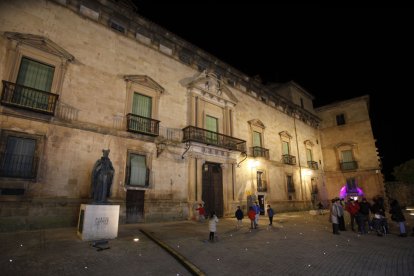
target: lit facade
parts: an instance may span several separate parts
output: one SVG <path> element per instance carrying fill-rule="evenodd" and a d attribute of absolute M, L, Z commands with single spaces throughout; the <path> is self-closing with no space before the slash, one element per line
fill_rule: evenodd
<path fill-rule="evenodd" d="M 294 82 L 266 86 L 136 14 L 129 2 L 64 0 L 48 1 L 0 1 L 0 73 L 2 84 L 0 131 L 1 140 L 0 195 L 2 230 L 29 227 L 76 226 L 80 204 L 90 201 L 91 171 L 96 160 L 102 156 L 102 149 L 109 149 L 115 172 L 110 201 L 121 206 L 120 223 L 127 223 L 188 219 L 193 218 L 197 204 L 204 201 L 207 211 L 214 210 L 221 216 L 232 216 L 238 204 L 246 210 L 249 202 L 259 200 L 261 205 L 270 204 L 278 211 L 307 210 L 317 201 L 325 201 L 338 195 L 341 183 L 352 177 L 357 178 L 366 194 L 382 193 L 382 178 L 368 114 L 368 97 L 350 100 L 364 111 L 362 123 L 348 128 L 328 123 L 346 108 L 340 105 L 313 110 L 313 96 Z M 358 167 L 341 170 L 342 148 L 349 146 Z M 353 121 L 352 112 L 347 113 L 347 124 Z M 351 136 L 358 129 L 358 137 Z"/>

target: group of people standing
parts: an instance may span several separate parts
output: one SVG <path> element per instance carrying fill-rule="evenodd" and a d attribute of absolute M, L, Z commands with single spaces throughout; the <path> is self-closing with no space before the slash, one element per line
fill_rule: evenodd
<path fill-rule="evenodd" d="M 364 197 L 360 203 L 357 199 L 349 198 L 346 204 L 342 199 L 336 198 L 332 199 L 332 204 L 331 206 L 329 220 L 332 224 L 333 234 L 340 234 L 340 231 L 346 231 L 344 216 L 344 209 L 350 214 L 350 223 L 352 231 L 355 231 L 355 223 L 357 226 L 357 231 L 361 234 L 367 234 L 369 229 L 374 230 L 378 236 L 382 236 L 388 232 L 388 226 L 385 212 L 384 199 L 380 196 L 373 198 L 373 202 L 372 206 Z M 392 200 L 390 204 L 391 208 L 389 212 L 391 215 L 391 220 L 395 221 L 398 224 L 400 232 L 400 237 L 405 237 L 407 236 L 405 228 L 405 218 L 402 212 L 402 210 L 397 200 Z M 370 214 L 372 214 L 372 218 L 371 220 Z"/>
<path fill-rule="evenodd" d="M 256 203 L 249 207 L 249 210 L 247 215 L 250 220 L 251 224 L 251 229 L 256 229 L 258 226 L 258 222 L 260 215 L 261 209 L 260 205 L 256 202 Z M 237 219 L 237 227 L 240 227 L 242 224 L 242 220 L 244 216 L 243 212 L 240 207 L 241 206 L 238 206 L 236 211 L 235 216 Z M 269 217 L 269 225 L 272 226 L 273 224 L 273 218 L 275 213 L 273 209 L 272 209 L 270 205 L 267 205 L 267 210 L 266 208 L 268 219 Z"/>
<path fill-rule="evenodd" d="M 251 222 L 251 229 L 256 229 L 258 226 L 258 222 L 261 210 L 260 206 L 257 202 L 249 207 L 248 216 Z M 211 211 L 209 217 L 208 225 L 209 227 L 209 241 L 213 243 L 216 237 L 215 233 L 217 230 L 217 225 L 219 220 L 214 211 Z M 237 206 L 237 211 L 236 209 L 235 215 L 237 222 L 236 227 L 238 228 L 242 227 L 242 221 L 244 217 L 244 213 L 240 206 Z M 196 209 L 198 213 L 198 222 L 204 222 L 206 216 L 206 212 L 204 206 L 200 203 Z M 267 215 L 269 219 L 269 225 L 272 226 L 273 224 L 273 218 L 275 214 L 274 210 L 267 204 Z"/>

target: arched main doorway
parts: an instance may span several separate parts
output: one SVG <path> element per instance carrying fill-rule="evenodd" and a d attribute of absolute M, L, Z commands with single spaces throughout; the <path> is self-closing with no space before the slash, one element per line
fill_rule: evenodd
<path fill-rule="evenodd" d="M 222 170 L 221 165 L 216 163 L 206 162 L 203 166 L 202 192 L 202 200 L 205 205 L 206 214 L 209 215 L 211 211 L 215 211 L 216 215 L 219 217 L 223 217 L 223 191 L 222 174 Z"/>

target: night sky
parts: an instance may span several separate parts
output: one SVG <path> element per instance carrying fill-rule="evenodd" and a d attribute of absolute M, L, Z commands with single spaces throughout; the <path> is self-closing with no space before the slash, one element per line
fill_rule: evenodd
<path fill-rule="evenodd" d="M 295 81 L 315 96 L 314 107 L 368 94 L 370 98 L 370 114 L 372 121 L 373 130 L 383 165 L 383 172 L 387 180 L 394 180 L 391 174 L 393 167 L 414 158 L 414 148 L 409 132 L 413 132 L 411 100 L 413 88 L 411 83 L 414 76 L 414 9 L 380 8 L 329 8 L 311 5 L 267 5 L 221 4 L 213 2 L 206 2 L 202 5 L 186 4 L 150 4 L 137 2 L 138 13 L 148 19 L 250 76 L 260 75 L 264 83 Z"/>

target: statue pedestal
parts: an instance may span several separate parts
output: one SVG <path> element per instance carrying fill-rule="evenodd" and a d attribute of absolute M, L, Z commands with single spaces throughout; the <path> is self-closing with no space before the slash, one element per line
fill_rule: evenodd
<path fill-rule="evenodd" d="M 81 204 L 80 212 L 79 216 L 77 234 L 81 239 L 86 241 L 104 239 L 112 239 L 116 238 L 118 234 L 118 229 L 119 215 L 120 205 L 103 205 Z"/>

